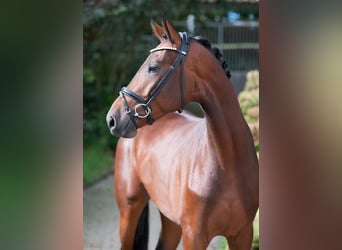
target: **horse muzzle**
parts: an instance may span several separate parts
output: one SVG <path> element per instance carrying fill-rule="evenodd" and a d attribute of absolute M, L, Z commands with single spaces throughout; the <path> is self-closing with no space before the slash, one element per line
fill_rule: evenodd
<path fill-rule="evenodd" d="M 111 134 L 114 136 L 126 138 L 130 138 L 134 137 L 137 133 L 137 129 L 136 126 L 132 120 L 127 116 L 125 115 L 122 119 L 120 115 L 116 115 L 108 113 L 106 117 L 106 121 Z"/>

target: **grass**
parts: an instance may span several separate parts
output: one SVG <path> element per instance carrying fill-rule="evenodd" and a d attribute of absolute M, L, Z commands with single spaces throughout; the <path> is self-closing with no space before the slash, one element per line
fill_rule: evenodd
<path fill-rule="evenodd" d="M 259 210 L 258 210 L 253 223 L 253 227 L 254 231 L 253 234 L 253 238 L 252 249 L 254 250 L 258 250 L 259 248 Z"/>
<path fill-rule="evenodd" d="M 97 146 L 88 146 L 84 148 L 83 159 L 83 185 L 84 187 L 88 186 L 96 181 L 113 170 L 113 160 L 114 162 L 113 152 L 109 151 L 110 150 L 105 150 L 101 147 Z"/>

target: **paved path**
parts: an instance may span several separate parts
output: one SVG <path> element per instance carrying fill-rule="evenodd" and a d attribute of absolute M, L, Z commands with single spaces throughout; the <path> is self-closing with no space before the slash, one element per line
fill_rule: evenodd
<path fill-rule="evenodd" d="M 119 217 L 117 208 L 114 197 L 113 188 L 113 175 L 110 175 L 93 186 L 84 190 L 83 207 L 84 216 L 83 221 L 83 231 L 84 250 L 115 250 L 120 249 L 118 226 Z M 149 249 L 154 249 L 157 243 L 161 225 L 159 214 L 152 202 L 150 204 L 150 230 Z M 221 243 L 222 239 L 216 237 L 211 243 L 207 250 L 221 249 L 216 246 Z M 182 250 L 181 245 L 176 250 Z"/>

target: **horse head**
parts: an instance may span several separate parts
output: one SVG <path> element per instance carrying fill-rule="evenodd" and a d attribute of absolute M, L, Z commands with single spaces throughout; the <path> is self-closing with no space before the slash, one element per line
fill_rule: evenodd
<path fill-rule="evenodd" d="M 115 100 L 108 112 L 106 117 L 106 121 L 110 131 L 114 135 L 129 138 L 134 137 L 137 133 L 137 129 L 147 124 L 152 125 L 153 122 L 166 114 L 177 110 L 181 111 L 186 103 L 190 101 L 191 86 L 187 82 L 188 74 L 184 62 L 187 56 L 190 44 L 190 37 L 185 33 L 178 33 L 167 20 L 163 20 L 162 27 L 152 20 L 151 25 L 154 35 L 160 40 L 160 44 L 155 48 L 150 50 L 150 54 L 127 86 L 122 88 L 119 93 L 119 97 Z"/>

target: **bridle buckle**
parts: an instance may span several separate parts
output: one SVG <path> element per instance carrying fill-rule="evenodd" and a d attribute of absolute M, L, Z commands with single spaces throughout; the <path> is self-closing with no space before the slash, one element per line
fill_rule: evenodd
<path fill-rule="evenodd" d="M 143 103 L 138 103 L 140 104 L 135 105 L 134 110 L 135 113 L 134 114 L 135 117 L 142 118 L 142 119 L 147 117 L 151 114 L 152 110 L 151 109 L 148 105 Z M 145 113 L 146 114 L 141 115 L 138 111 L 139 111 L 138 109 L 139 107 L 143 107 L 143 109 Z"/>

